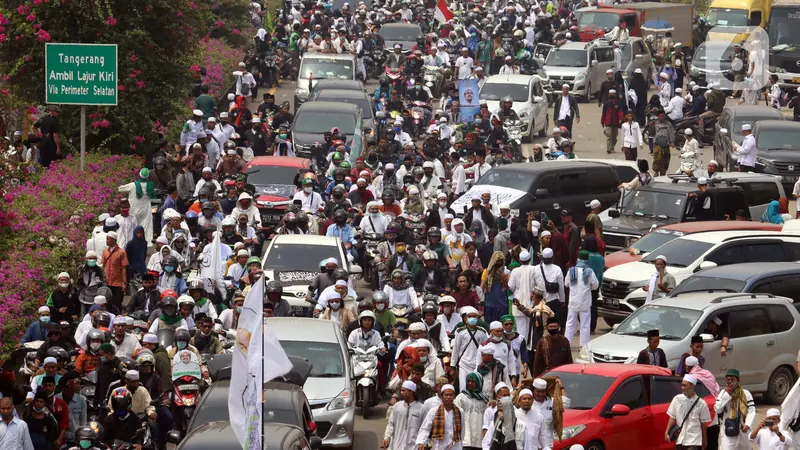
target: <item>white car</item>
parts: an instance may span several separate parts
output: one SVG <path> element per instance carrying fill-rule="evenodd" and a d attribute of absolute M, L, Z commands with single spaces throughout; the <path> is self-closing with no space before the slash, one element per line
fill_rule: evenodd
<path fill-rule="evenodd" d="M 646 302 L 647 294 L 643 289 L 655 270 L 654 263 L 656 258 L 662 254 L 667 260 L 667 272 L 674 276 L 677 284 L 698 271 L 717 266 L 747 262 L 788 262 L 800 259 L 800 234 L 789 225 L 779 232 L 745 230 L 700 232 L 677 238 L 652 251 L 641 260 L 613 267 L 604 272 L 600 296 L 600 305 L 617 310 L 628 310 L 632 313 Z"/>
<path fill-rule="evenodd" d="M 283 286 L 283 298 L 287 300 L 296 315 L 310 317 L 314 306 L 306 301 L 309 286 L 320 272 L 320 263 L 329 258 L 336 258 L 340 268 L 347 269 L 351 276 L 358 276 L 363 271 L 359 265 L 350 262 L 342 242 L 339 238 L 315 235 L 278 235 L 271 241 L 263 259 L 263 267 L 264 275 L 269 280 L 279 280 Z"/>
<path fill-rule="evenodd" d="M 545 98 L 543 81 L 538 75 L 530 75 L 513 74 L 509 75 L 496 75 L 489 77 L 480 89 L 479 98 L 481 102 L 486 102 L 490 112 L 494 112 L 500 110 L 500 100 L 507 95 L 513 99 L 513 109 L 519 117 L 521 122 L 521 132 L 523 140 L 531 141 L 534 131 L 541 137 L 546 136 L 549 122 L 548 103 Z"/>

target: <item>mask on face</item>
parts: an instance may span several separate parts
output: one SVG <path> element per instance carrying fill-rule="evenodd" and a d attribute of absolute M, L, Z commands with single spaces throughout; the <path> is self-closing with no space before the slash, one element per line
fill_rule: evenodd
<path fill-rule="evenodd" d="M 115 411 L 114 413 L 116 416 L 121 418 L 126 416 L 127 414 L 127 410 L 123 410 L 125 411 L 118 411 L 120 412 Z"/>
<path fill-rule="evenodd" d="M 491 338 L 493 342 L 500 342 L 504 339 L 503 338 L 501 335 L 500 337 L 496 336 L 492 336 L 492 338 Z"/>
<path fill-rule="evenodd" d="M 33 408 L 35 412 L 42 413 L 46 411 L 47 410 L 46 405 L 45 407 L 39 408 Z"/>
<path fill-rule="evenodd" d="M 467 323 L 469 326 L 473 326 L 477 325 L 478 319 L 474 317 L 471 317 L 467 319 Z"/>
<path fill-rule="evenodd" d="M 40 321 L 44 323 L 48 323 L 50 321 L 50 317 L 48 316 L 41 316 L 39 319 Z"/>
<path fill-rule="evenodd" d="M 402 129 L 401 127 L 395 127 L 393 128 L 396 133 L 400 133 Z"/>
<path fill-rule="evenodd" d="M 376 212 L 374 213 L 370 213 L 370 216 L 374 218 L 378 218 L 380 216 L 380 212 Z"/>
<path fill-rule="evenodd" d="M 164 266 L 164 268 L 165 272 L 170 273 L 171 273 L 175 270 L 175 266 L 167 265 L 168 266 Z"/>
<path fill-rule="evenodd" d="M 423 362 L 423 363 L 428 361 L 428 356 L 420 356 L 420 361 Z"/>
<path fill-rule="evenodd" d="M 311 187 L 306 187 L 302 190 L 307 194 L 309 194 L 313 192 L 313 188 Z"/>
<path fill-rule="evenodd" d="M 444 314 L 448 314 L 446 315 L 452 314 L 453 310 L 453 308 L 451 307 L 444 307 L 443 310 Z"/>
<path fill-rule="evenodd" d="M 384 311 L 386 308 L 386 304 L 381 303 L 376 305 L 376 309 L 379 311 Z"/>
<path fill-rule="evenodd" d="M 91 342 L 89 346 L 90 349 L 95 352 L 99 350 L 101 343 L 97 342 Z"/>
<path fill-rule="evenodd" d="M 87 261 L 87 265 L 90 267 L 96 267 L 97 263 L 97 261 L 92 259 Z"/>
<path fill-rule="evenodd" d="M 178 341 L 177 344 L 178 349 L 183 350 L 186 348 L 187 344 L 187 342 L 183 341 Z"/>
<path fill-rule="evenodd" d="M 92 444 L 92 441 L 90 440 L 80 440 L 79 445 L 82 449 L 87 449 L 91 448 Z"/>
<path fill-rule="evenodd" d="M 65 289 L 69 287 L 70 285 L 70 283 L 59 283 L 59 287 L 63 289 Z"/>
<path fill-rule="evenodd" d="M 338 310 L 341 305 L 341 303 L 337 302 L 330 302 L 329 305 L 333 310 Z"/>
<path fill-rule="evenodd" d="M 242 308 L 244 307 L 240 306 L 236 306 L 236 311 L 237 313 L 241 313 L 242 312 Z"/>
<path fill-rule="evenodd" d="M 446 208 L 447 206 L 447 201 L 439 201 L 438 204 L 441 208 Z"/>
<path fill-rule="evenodd" d="M 555 335 L 558 334 L 558 330 L 556 329 L 548 329 L 548 333 L 551 335 Z"/>

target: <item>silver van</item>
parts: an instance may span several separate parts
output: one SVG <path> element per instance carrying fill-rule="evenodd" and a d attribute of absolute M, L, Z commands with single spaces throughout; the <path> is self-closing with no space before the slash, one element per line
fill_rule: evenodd
<path fill-rule="evenodd" d="M 597 40 L 588 43 L 584 42 L 568 42 L 550 49 L 544 62 L 544 69 L 551 83 L 545 88 L 548 98 L 561 91 L 563 83 L 569 85 L 571 94 L 587 101 L 600 90 L 600 86 L 606 78 L 606 70 L 614 68 L 614 58 L 612 46 L 604 41 Z"/>
<path fill-rule="evenodd" d="M 343 80 L 357 80 L 357 70 L 356 57 L 351 54 L 310 53 L 306 52 L 301 59 L 294 97 L 294 105 L 295 111 L 303 103 L 309 99 L 310 91 L 314 84 L 319 81 L 324 79 Z"/>

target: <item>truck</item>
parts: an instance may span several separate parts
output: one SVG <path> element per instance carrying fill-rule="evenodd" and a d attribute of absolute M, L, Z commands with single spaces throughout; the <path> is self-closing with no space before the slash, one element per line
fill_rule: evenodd
<path fill-rule="evenodd" d="M 771 7 L 769 19 L 767 26 L 770 47 L 768 63 L 769 72 L 778 76 L 780 86 L 791 93 L 800 85 L 800 29 L 797 25 L 800 20 L 800 0 L 775 0 Z"/>
<path fill-rule="evenodd" d="M 766 27 L 772 0 L 714 0 L 709 8 L 708 17 L 709 25 L 714 28 L 708 34 L 709 40 L 723 40 L 729 42 L 745 42 L 756 27 Z"/>
<path fill-rule="evenodd" d="M 644 36 L 641 27 L 646 21 L 660 19 L 669 23 L 675 28 L 672 32 L 673 40 L 682 43 L 684 47 L 691 47 L 693 32 L 693 21 L 694 9 L 691 4 L 665 3 L 655 2 L 643 2 L 639 3 L 628 3 L 622 8 L 602 6 L 581 8 L 576 11 L 578 22 L 578 30 L 582 41 L 586 42 L 591 41 L 611 31 L 622 21 L 626 22 L 630 36 Z"/>

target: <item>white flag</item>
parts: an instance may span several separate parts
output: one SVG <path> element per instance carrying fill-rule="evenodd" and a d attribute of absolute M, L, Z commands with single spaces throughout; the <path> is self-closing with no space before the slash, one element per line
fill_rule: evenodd
<path fill-rule="evenodd" d="M 225 260 L 232 254 L 232 250 L 226 245 L 222 244 L 221 239 L 221 232 L 217 231 L 214 234 L 214 239 L 211 244 L 206 246 L 203 250 L 203 257 L 201 273 L 201 277 L 208 280 L 222 280 L 225 274 Z"/>
<path fill-rule="evenodd" d="M 240 315 L 236 332 L 236 344 L 232 357 L 232 369 L 228 402 L 231 426 L 242 448 L 248 450 L 262 450 L 262 392 L 264 379 L 262 366 L 263 358 L 262 338 L 264 285 L 263 280 L 258 280 L 247 295 Z"/>

